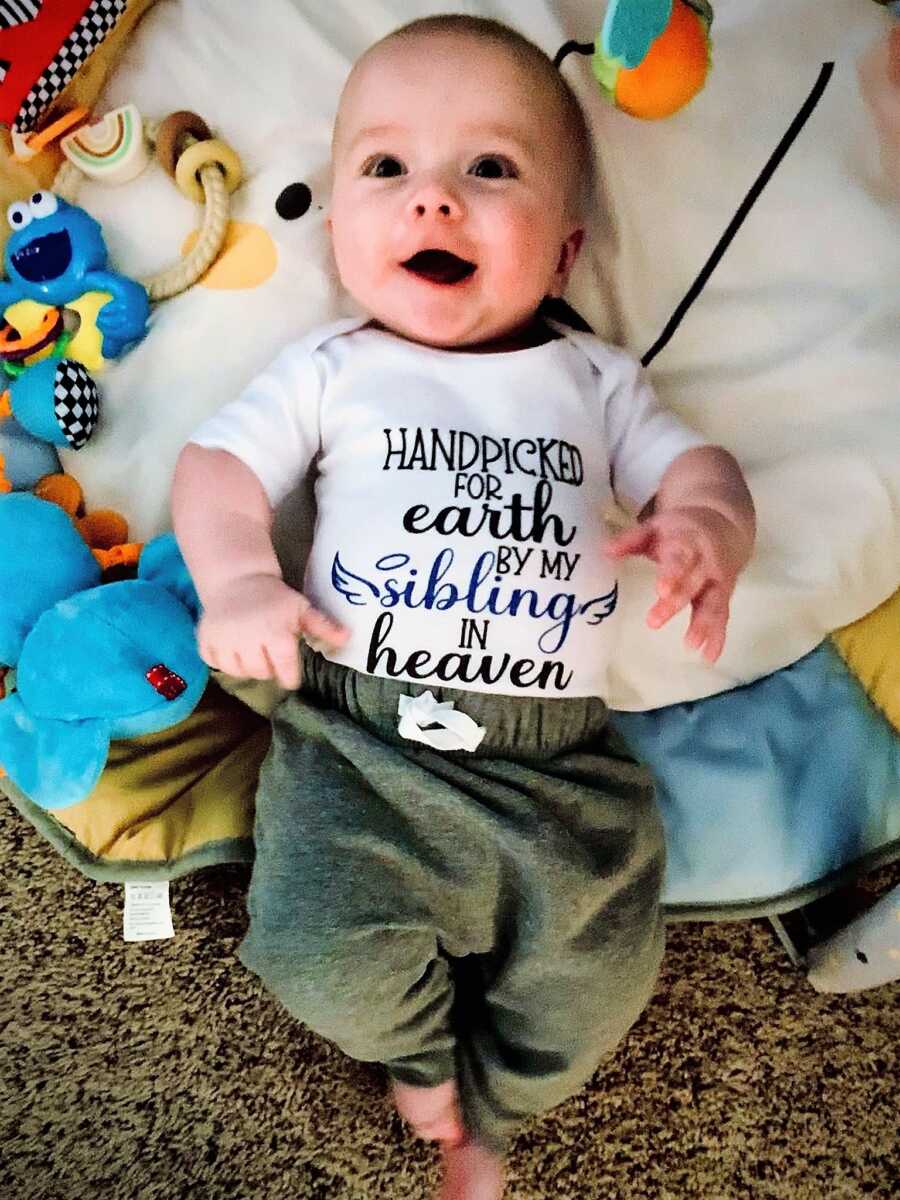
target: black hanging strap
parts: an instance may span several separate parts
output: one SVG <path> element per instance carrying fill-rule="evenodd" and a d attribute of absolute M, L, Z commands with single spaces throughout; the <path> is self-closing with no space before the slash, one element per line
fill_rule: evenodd
<path fill-rule="evenodd" d="M 681 302 L 677 307 L 657 340 L 641 359 L 642 364 L 646 367 L 666 345 L 673 335 L 691 306 L 699 295 L 736 234 L 738 230 L 817 105 L 833 73 L 835 62 L 825 62 L 811 92 L 757 178 L 703 267 Z"/>
<path fill-rule="evenodd" d="M 569 53 L 576 52 L 585 55 L 593 55 L 595 48 L 594 43 L 580 43 L 574 40 L 569 40 L 560 48 L 553 60 L 553 65 L 558 68 Z"/>

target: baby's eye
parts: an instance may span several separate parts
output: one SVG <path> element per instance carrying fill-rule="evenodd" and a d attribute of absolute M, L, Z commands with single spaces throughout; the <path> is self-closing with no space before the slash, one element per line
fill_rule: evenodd
<path fill-rule="evenodd" d="M 518 172 L 513 162 L 504 156 L 495 154 L 483 155 L 476 159 L 470 167 L 468 172 L 478 177 L 491 179 L 510 178 L 518 178 Z"/>
<path fill-rule="evenodd" d="M 362 171 L 363 175 L 371 177 L 384 178 L 396 177 L 406 173 L 406 168 L 398 159 L 390 155 L 379 154 L 371 157 L 364 163 Z"/>

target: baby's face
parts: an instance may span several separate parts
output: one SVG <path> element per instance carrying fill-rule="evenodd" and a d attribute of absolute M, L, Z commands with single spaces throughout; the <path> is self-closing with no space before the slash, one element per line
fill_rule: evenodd
<path fill-rule="evenodd" d="M 528 324 L 544 295 L 560 295 L 583 234 L 570 213 L 570 163 L 559 133 L 558 100 L 547 83 L 517 62 L 509 50 L 468 37 L 443 35 L 385 43 L 356 67 L 342 97 L 334 143 L 334 179 L 330 223 L 337 266 L 343 284 L 364 309 L 386 327 L 412 339 L 441 347 L 473 346 L 507 336 Z"/>

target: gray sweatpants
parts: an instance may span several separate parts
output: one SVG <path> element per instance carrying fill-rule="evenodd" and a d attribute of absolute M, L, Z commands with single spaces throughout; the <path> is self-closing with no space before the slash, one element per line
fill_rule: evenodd
<path fill-rule="evenodd" d="M 256 858 L 249 898 L 250 926 L 240 957 L 300 1020 L 357 1059 L 384 1063 L 395 1079 L 432 1086 L 456 1076 L 468 1130 L 500 1151 L 524 1117 L 553 1107 L 578 1089 L 628 1030 L 650 997 L 662 953 L 663 929 L 659 902 L 664 856 L 662 831 L 650 781 L 608 726 L 605 706 L 597 700 L 488 696 L 446 688 L 429 689 L 488 728 L 477 751 L 439 752 L 397 734 L 397 697 L 422 693 L 426 688 L 358 674 L 305 652 L 303 693 L 289 696 L 275 713 L 272 748 L 261 773 L 255 829 Z"/>

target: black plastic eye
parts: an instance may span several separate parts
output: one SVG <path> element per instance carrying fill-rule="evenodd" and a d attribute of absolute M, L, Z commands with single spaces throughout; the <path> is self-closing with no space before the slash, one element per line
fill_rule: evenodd
<path fill-rule="evenodd" d="M 312 197 L 309 187 L 301 182 L 290 183 L 285 187 L 275 201 L 275 208 L 279 216 L 286 220 L 295 220 L 305 214 L 311 205 Z"/>

